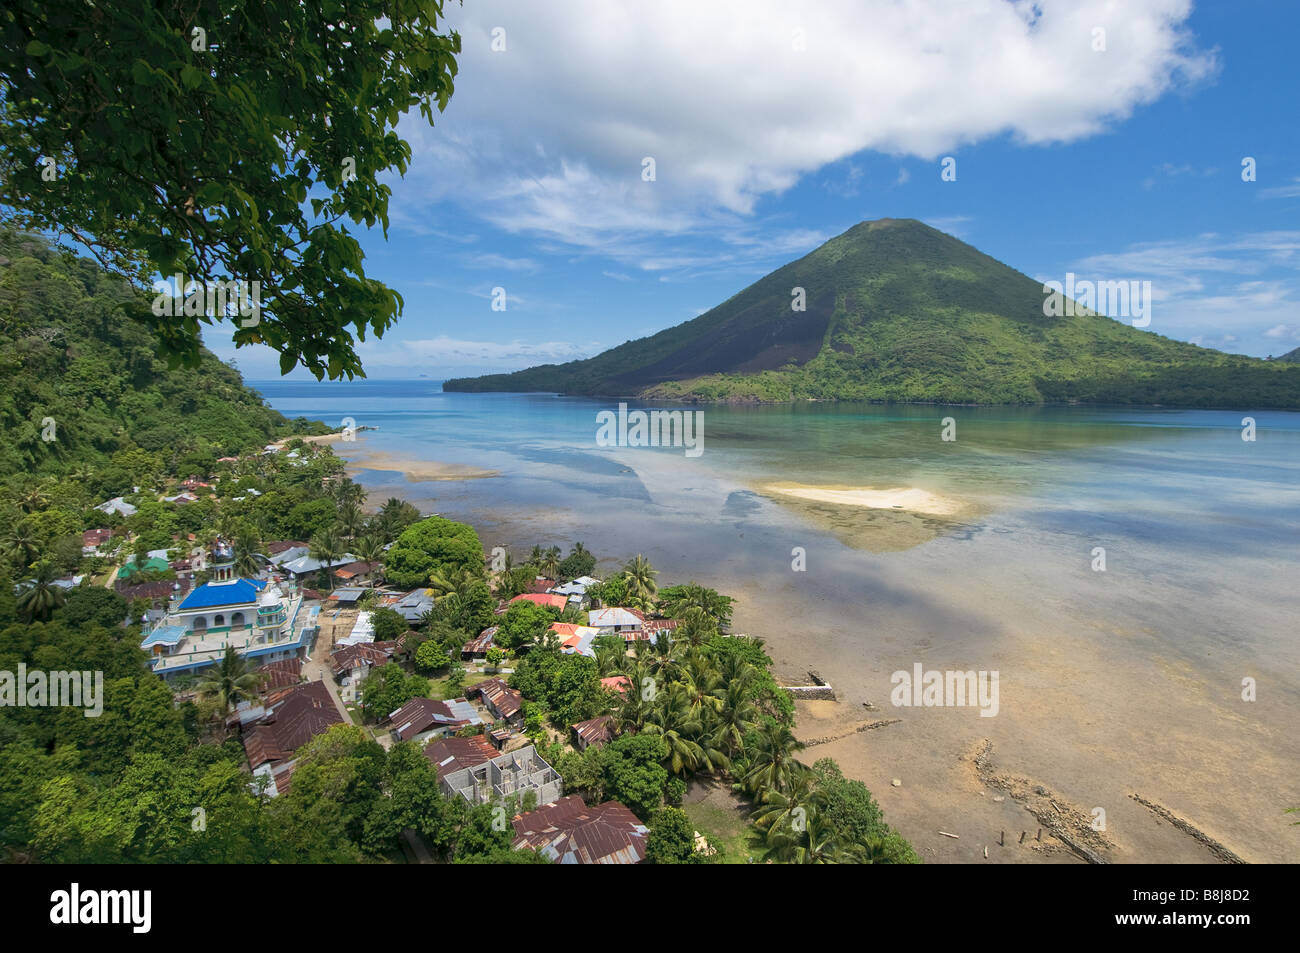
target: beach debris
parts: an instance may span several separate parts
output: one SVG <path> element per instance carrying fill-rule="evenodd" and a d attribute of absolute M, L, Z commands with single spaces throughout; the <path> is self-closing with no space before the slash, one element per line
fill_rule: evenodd
<path fill-rule="evenodd" d="M 988 859 L 988 848 L 986 844 L 984 847 L 983 853 L 984 859 Z"/>
<path fill-rule="evenodd" d="M 997 803 L 1002 803 L 1006 799 L 1004 795 L 995 795 L 992 800 Z"/>
<path fill-rule="evenodd" d="M 960 839 L 960 836 L 955 834 L 942 831 L 938 831 L 939 834 L 946 837 L 954 839 Z"/>
<path fill-rule="evenodd" d="M 862 705 L 866 710 L 871 711 L 877 711 L 880 709 L 868 700 L 863 700 Z"/>
<path fill-rule="evenodd" d="M 1093 829 L 1091 815 L 1073 806 L 1065 799 L 1035 780 L 1021 776 L 998 773 L 992 762 L 992 743 L 986 739 L 976 744 L 972 757 L 979 780 L 989 788 L 1000 791 L 1022 805 L 1042 826 L 1036 829 L 1035 850 L 1057 850 L 1063 847 L 1090 863 L 1103 864 L 1111 862 L 1104 852 L 1114 849 L 1114 845 L 1101 833 Z M 1042 836 L 1044 828 L 1060 845 L 1044 842 Z M 1024 844 L 1025 837 L 1023 833 L 1019 843 Z"/>
<path fill-rule="evenodd" d="M 890 784 L 894 787 L 900 787 L 902 783 L 900 779 L 896 778 L 892 778 Z"/>
<path fill-rule="evenodd" d="M 824 744 L 840 740 L 853 734 L 872 730 L 901 722 L 902 719 L 887 719 L 861 724 L 852 730 L 829 736 L 824 736 L 803 741 L 805 748 Z"/>
<path fill-rule="evenodd" d="M 1169 822 L 1177 829 L 1193 838 L 1208 848 L 1212 854 L 1224 863 L 1237 864 L 1245 864 L 1245 860 L 1218 841 L 1198 829 L 1162 805 L 1134 793 L 1129 796 L 1157 816 Z"/>

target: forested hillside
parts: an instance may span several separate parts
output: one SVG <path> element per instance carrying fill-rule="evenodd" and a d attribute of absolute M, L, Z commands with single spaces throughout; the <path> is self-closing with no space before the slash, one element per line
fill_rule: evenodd
<path fill-rule="evenodd" d="M 157 338 L 133 313 L 150 308 L 151 300 L 133 294 L 122 280 L 106 275 L 94 261 L 65 253 L 37 237 L 0 230 L 0 418 L 6 438 L 0 446 L 0 480 L 16 476 L 77 474 L 102 495 L 111 496 L 130 489 L 130 454 L 156 455 L 165 473 L 210 466 L 212 460 L 294 432 L 317 432 L 322 427 L 302 421 L 292 424 L 243 385 L 239 373 L 204 349 L 198 369 L 172 368 L 156 355 Z"/>

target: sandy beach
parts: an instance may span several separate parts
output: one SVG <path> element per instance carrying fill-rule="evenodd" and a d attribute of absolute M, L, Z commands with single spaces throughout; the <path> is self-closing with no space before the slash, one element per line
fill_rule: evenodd
<path fill-rule="evenodd" d="M 346 473 L 352 477 L 365 470 L 399 472 L 411 483 L 486 479 L 499 476 L 500 472 L 471 465 L 406 458 L 369 447 L 363 433 L 338 433 L 305 438 L 305 441 L 332 445 L 335 454 L 347 462 Z"/>
<path fill-rule="evenodd" d="M 948 517 L 960 515 L 967 507 L 958 500 L 942 497 L 920 488 L 910 487 L 887 489 L 835 486 L 812 486 L 794 483 L 768 483 L 759 485 L 756 489 L 766 494 L 788 497 L 799 500 L 873 509 L 891 509 L 926 515 Z"/>

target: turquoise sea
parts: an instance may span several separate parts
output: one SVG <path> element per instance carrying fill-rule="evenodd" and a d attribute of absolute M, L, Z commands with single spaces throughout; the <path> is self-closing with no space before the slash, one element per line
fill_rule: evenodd
<path fill-rule="evenodd" d="M 437 381 L 422 380 L 337 383 L 250 381 L 281 413 L 376 429 L 334 449 L 364 466 L 366 455 L 482 467 L 500 474 L 490 479 L 414 483 L 394 470 L 361 470 L 374 504 L 398 494 L 426 510 L 472 522 L 488 548 L 586 543 L 607 571 L 642 552 L 661 570 L 660 584 L 695 579 L 738 596 L 737 628 L 767 638 L 779 672 L 798 680 L 811 667 L 827 675 L 848 702 L 888 702 L 890 672 L 915 665 L 1001 671 L 1003 686 L 999 717 L 983 719 L 951 710 L 908 711 L 907 727 L 844 741 L 833 755 L 890 798 L 888 773 L 903 773 L 900 758 L 937 790 L 955 783 L 952 764 L 968 741 L 989 738 L 1009 762 L 1079 800 L 1108 804 L 1131 824 L 1121 839 L 1142 857 L 1183 858 L 1160 841 L 1129 793 L 1171 803 L 1254 858 L 1300 860 L 1300 838 L 1283 839 L 1282 807 L 1300 804 L 1300 652 L 1296 643 L 1300 617 L 1300 414 L 1277 412 L 1078 408 L 986 408 L 835 404 L 669 407 L 702 412 L 703 453 L 691 458 L 680 448 L 598 447 L 597 413 L 617 410 L 617 401 L 534 394 L 444 394 Z M 954 519 L 784 501 L 762 489 L 775 481 L 816 486 L 923 489 L 963 507 Z M 933 807 L 905 799 L 891 808 L 924 844 Z M 1243 679 L 1255 679 L 1256 700 L 1243 701 Z M 1254 419 L 1255 440 L 1242 440 L 1245 416 Z M 944 418 L 952 418 L 956 440 L 943 441 Z"/>

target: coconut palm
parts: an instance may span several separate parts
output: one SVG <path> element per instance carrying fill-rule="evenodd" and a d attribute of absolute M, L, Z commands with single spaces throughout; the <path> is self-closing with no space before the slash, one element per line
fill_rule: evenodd
<path fill-rule="evenodd" d="M 789 727 L 774 721 L 765 724 L 755 740 L 753 749 L 750 753 L 750 768 L 741 781 L 750 794 L 760 797 L 768 791 L 784 792 L 790 790 L 792 781 L 801 766 L 794 754 L 805 746 L 796 739 Z"/>
<path fill-rule="evenodd" d="M 346 477 L 333 486 L 332 495 L 341 509 L 347 506 L 353 506 L 358 507 L 365 499 L 365 488 Z"/>
<path fill-rule="evenodd" d="M 706 727 L 712 727 L 714 717 L 721 709 L 723 702 L 721 695 L 725 688 L 720 673 L 710 659 L 690 650 L 683 659 L 678 682 L 689 699 L 690 711 Z"/>
<path fill-rule="evenodd" d="M 215 697 L 220 704 L 222 713 L 228 713 L 234 704 L 241 700 L 250 700 L 256 697 L 256 690 L 263 677 L 249 670 L 246 660 L 237 654 L 232 646 L 227 646 L 225 653 L 219 665 L 215 666 L 206 673 L 204 679 L 196 687 L 196 691 L 203 697 Z"/>
<path fill-rule="evenodd" d="M 675 631 L 677 638 L 686 642 L 693 646 L 699 646 L 714 636 L 718 634 L 717 621 L 703 609 L 697 606 L 691 606 L 680 613 L 680 623 Z"/>
<path fill-rule="evenodd" d="M 828 864 L 839 863 L 844 854 L 841 847 L 839 833 L 832 821 L 814 809 L 808 811 L 801 824 L 802 829 L 785 830 L 778 835 L 766 854 L 769 858 L 778 859 L 797 864 Z"/>
<path fill-rule="evenodd" d="M 365 523 L 365 517 L 360 507 L 355 501 L 345 500 L 338 506 L 338 515 L 337 526 L 340 533 L 349 540 L 354 539 L 361 531 Z"/>
<path fill-rule="evenodd" d="M 820 805 L 813 772 L 802 767 L 792 775 L 789 791 L 768 790 L 762 795 L 759 805 L 752 816 L 753 823 L 763 832 L 766 845 L 770 848 L 788 848 L 783 859 L 787 859 L 807 826 L 808 819 Z"/>
<path fill-rule="evenodd" d="M 31 487 L 18 496 L 17 501 L 19 506 L 27 513 L 31 513 L 43 510 L 50 505 L 50 496 L 43 487 Z"/>
<path fill-rule="evenodd" d="M 634 656 L 640 661 L 644 662 L 656 677 L 665 682 L 673 680 L 677 677 L 681 664 L 681 654 L 686 643 L 672 641 L 661 630 L 653 640 L 636 641 L 633 646 Z"/>
<path fill-rule="evenodd" d="M 686 584 L 671 587 L 664 592 L 660 605 L 661 610 L 667 615 L 674 618 L 682 618 L 691 609 L 698 609 L 711 618 L 715 625 L 728 625 L 731 619 L 733 599 L 692 581 Z"/>
<path fill-rule="evenodd" d="M 380 535 L 370 534 L 361 537 L 354 542 L 353 548 L 356 554 L 360 559 L 372 564 L 382 561 L 385 554 L 385 543 Z"/>
<path fill-rule="evenodd" d="M 474 575 L 467 569 L 461 568 L 452 573 L 443 572 L 436 570 L 431 572 L 428 583 L 428 588 L 433 590 L 436 601 L 453 595 L 463 598 L 474 583 L 478 581 Z"/>
<path fill-rule="evenodd" d="M 337 531 L 331 526 L 320 530 L 309 542 L 310 557 L 323 563 L 323 570 L 328 578 L 330 591 L 333 591 L 335 581 L 330 566 L 339 559 L 343 552 L 342 542 Z"/>
<path fill-rule="evenodd" d="M 760 714 L 757 704 L 750 695 L 750 684 L 752 680 L 752 666 L 741 677 L 725 680 L 720 696 L 721 703 L 715 716 L 712 738 L 713 744 L 733 757 L 744 751 L 744 739 L 757 723 Z"/>
<path fill-rule="evenodd" d="M 648 667 L 633 659 L 623 670 L 631 684 L 627 691 L 623 692 L 614 715 L 620 733 L 642 731 L 654 711 L 658 690 L 658 685 Z"/>
<path fill-rule="evenodd" d="M 4 553 L 21 570 L 26 570 L 36 559 L 40 553 L 40 541 L 25 520 L 12 525 L 5 534 L 2 545 Z"/>
<path fill-rule="evenodd" d="M 261 541 L 255 529 L 245 523 L 237 533 L 234 540 L 235 558 L 234 570 L 237 575 L 247 577 L 255 576 L 261 568 L 261 562 L 259 558 L 261 546 Z"/>
<path fill-rule="evenodd" d="M 667 742 L 668 755 L 665 760 L 665 765 L 673 775 L 678 776 L 696 771 L 706 762 L 705 754 L 702 748 L 694 739 L 702 730 L 699 720 L 690 711 L 689 699 L 679 684 L 673 683 L 659 695 L 654 709 L 650 714 L 644 728 L 646 732 L 658 734 Z"/>
<path fill-rule="evenodd" d="M 604 677 L 620 674 L 627 661 L 626 647 L 621 638 L 617 636 L 611 637 L 598 637 L 593 644 L 599 676 Z"/>
<path fill-rule="evenodd" d="M 59 575 L 49 560 L 38 563 L 35 569 L 35 576 L 17 597 L 16 607 L 21 615 L 30 621 L 47 621 L 55 609 L 63 605 L 66 595 L 64 589 L 53 584 Z"/>
<path fill-rule="evenodd" d="M 554 580 L 557 577 L 559 564 L 561 560 L 561 551 L 558 547 L 552 546 L 543 552 L 539 566 L 540 572 L 545 578 Z"/>
<path fill-rule="evenodd" d="M 626 579 L 631 600 L 638 609 L 649 610 L 653 608 L 657 586 L 654 579 L 658 573 L 643 555 L 638 554 L 625 568 L 623 572 Z"/>

